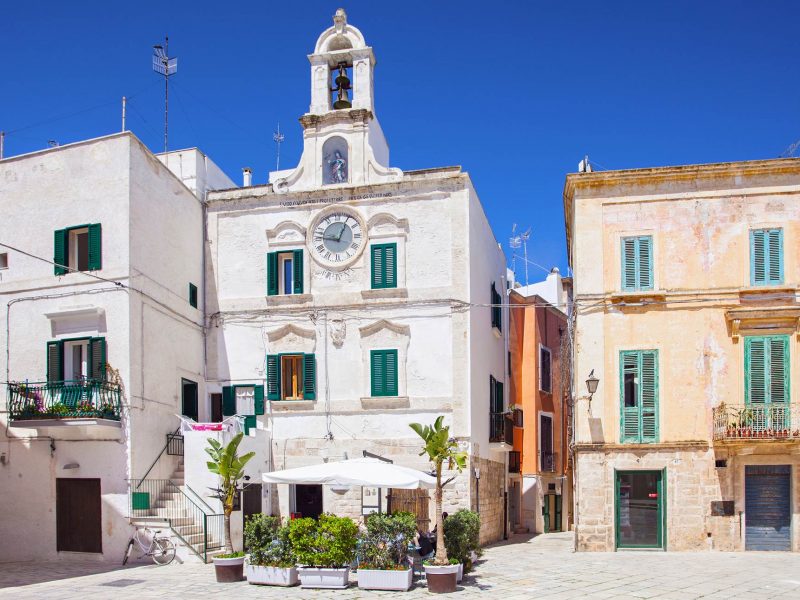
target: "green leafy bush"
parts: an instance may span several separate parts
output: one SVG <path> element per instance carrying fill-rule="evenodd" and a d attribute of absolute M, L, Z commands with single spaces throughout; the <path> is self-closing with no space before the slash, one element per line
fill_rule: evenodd
<path fill-rule="evenodd" d="M 468 565 L 472 551 L 481 552 L 479 540 L 480 534 L 480 517 L 476 512 L 466 509 L 461 509 L 447 518 L 444 522 L 444 537 L 448 556 L 456 559 L 463 564 Z"/>
<path fill-rule="evenodd" d="M 407 568 L 404 562 L 407 555 L 408 545 L 414 538 L 416 534 L 416 518 L 414 514 L 406 512 L 399 512 L 389 515 L 376 513 L 368 516 L 366 522 L 366 531 L 360 535 L 359 560 L 359 568 L 365 569 L 388 570 L 399 570 Z"/>
<path fill-rule="evenodd" d="M 289 539 L 289 525 L 281 525 L 281 518 L 266 515 L 259 513 L 248 518 L 244 528 L 244 538 L 250 554 L 249 559 L 250 564 L 257 566 L 265 566 L 287 568 L 294 566 L 295 561 L 291 543 Z"/>
<path fill-rule="evenodd" d="M 349 565 L 355 556 L 358 528 L 351 519 L 327 514 L 321 514 L 318 520 L 307 518 L 295 519 L 289 523 L 289 539 L 294 550 L 295 555 L 299 563 L 308 566 L 332 568 L 340 568 Z"/>
<path fill-rule="evenodd" d="M 224 559 L 236 558 L 240 558 L 245 556 L 245 553 L 241 551 L 237 551 L 237 552 L 228 553 L 224 554 L 219 554 L 215 556 L 215 558 Z"/>

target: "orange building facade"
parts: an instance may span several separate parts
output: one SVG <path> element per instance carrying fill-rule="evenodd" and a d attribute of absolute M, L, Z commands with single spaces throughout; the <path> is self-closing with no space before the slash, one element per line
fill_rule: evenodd
<path fill-rule="evenodd" d="M 510 381 L 509 402 L 515 421 L 514 448 L 509 457 L 509 484 L 508 493 L 509 521 L 512 532 L 546 533 L 569 530 L 572 522 L 571 478 L 568 439 L 570 374 L 563 371 L 569 365 L 568 323 L 566 314 L 532 291 L 530 286 L 511 290 L 509 297 L 510 310 L 509 347 Z"/>

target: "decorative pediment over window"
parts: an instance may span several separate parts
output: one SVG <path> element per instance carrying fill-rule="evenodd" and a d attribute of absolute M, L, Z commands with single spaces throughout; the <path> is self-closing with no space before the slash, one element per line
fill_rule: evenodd
<path fill-rule="evenodd" d="M 726 312 L 726 319 L 733 342 L 738 342 L 741 335 L 764 335 L 772 332 L 785 331 L 789 330 L 795 332 L 800 340 L 800 307 L 775 307 L 731 309 Z"/>
<path fill-rule="evenodd" d="M 283 221 L 274 228 L 266 231 L 267 239 L 270 246 L 305 244 L 306 228 L 298 223 L 291 221 Z"/>
<path fill-rule="evenodd" d="M 370 337 L 385 330 L 389 333 L 398 336 L 406 337 L 410 335 L 410 326 L 398 324 L 383 319 L 371 324 L 359 328 L 359 331 L 362 338 Z"/>
<path fill-rule="evenodd" d="M 408 233 L 409 229 L 409 224 L 408 219 L 402 218 L 398 219 L 395 216 L 385 212 L 374 214 L 368 221 L 367 226 L 371 235 L 382 234 L 396 235 Z"/>
<path fill-rule="evenodd" d="M 269 346 L 270 352 L 313 352 L 315 347 L 316 333 L 313 329 L 306 329 L 292 324 L 288 324 L 279 328 L 266 332 L 266 336 Z"/>

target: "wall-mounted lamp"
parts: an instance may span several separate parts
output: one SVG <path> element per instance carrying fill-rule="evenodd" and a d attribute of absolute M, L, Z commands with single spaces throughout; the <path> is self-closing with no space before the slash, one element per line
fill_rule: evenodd
<path fill-rule="evenodd" d="M 64 471 L 65 470 L 69 470 L 76 469 L 80 468 L 80 467 L 79 463 L 75 462 L 71 462 L 73 463 L 68 463 L 63 466 Z"/>
<path fill-rule="evenodd" d="M 591 411 L 591 402 L 593 394 L 597 391 L 599 380 L 594 374 L 594 369 L 592 369 L 589 375 L 586 380 L 586 384 L 588 393 L 589 407 L 589 411 Z"/>

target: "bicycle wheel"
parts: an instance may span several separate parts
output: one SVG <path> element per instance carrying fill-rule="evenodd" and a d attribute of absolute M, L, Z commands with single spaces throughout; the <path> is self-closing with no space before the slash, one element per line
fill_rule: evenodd
<path fill-rule="evenodd" d="M 162 566 L 167 565 L 173 561 L 176 554 L 176 550 L 174 544 L 171 540 L 164 538 L 155 539 L 152 556 L 155 563 Z"/>
<path fill-rule="evenodd" d="M 131 555 L 134 544 L 134 540 L 132 537 L 128 542 L 122 563 L 123 567 L 126 564 L 129 559 L 130 555 Z"/>

